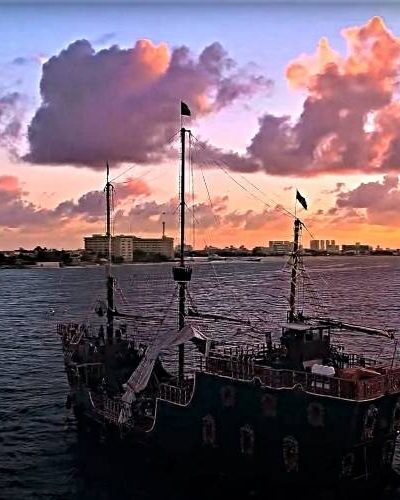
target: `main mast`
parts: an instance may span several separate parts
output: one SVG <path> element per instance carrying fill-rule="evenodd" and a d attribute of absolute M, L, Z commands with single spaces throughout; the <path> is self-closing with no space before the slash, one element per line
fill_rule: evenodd
<path fill-rule="evenodd" d="M 179 291 L 178 314 L 178 327 L 180 331 L 185 326 L 186 304 L 186 292 L 187 284 L 191 278 L 191 268 L 185 266 L 185 258 L 184 254 L 185 248 L 185 154 L 186 156 L 185 147 L 186 133 L 190 132 L 183 127 L 180 129 L 181 147 L 180 183 L 180 259 L 179 266 L 173 268 L 173 272 L 174 280 L 178 282 Z M 178 378 L 181 385 L 184 381 L 184 373 L 185 355 L 184 346 L 182 343 L 178 348 Z"/>
<path fill-rule="evenodd" d="M 301 225 L 301 221 L 296 217 L 294 224 L 294 232 L 293 257 L 291 276 L 290 298 L 289 302 L 290 306 L 288 317 L 288 322 L 294 322 L 297 316 L 296 311 L 296 302 L 297 282 L 299 259 L 299 236 Z"/>
<path fill-rule="evenodd" d="M 109 179 L 109 165 L 107 161 L 107 180 L 105 189 L 106 197 L 106 237 L 108 241 L 108 252 L 107 275 L 107 338 L 111 341 L 113 337 L 114 324 L 114 279 L 111 272 L 112 256 L 112 245 L 111 222 L 111 197 L 112 185 Z"/>

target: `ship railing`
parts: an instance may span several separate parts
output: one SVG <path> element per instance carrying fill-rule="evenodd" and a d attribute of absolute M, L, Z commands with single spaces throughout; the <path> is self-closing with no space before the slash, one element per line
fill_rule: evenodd
<path fill-rule="evenodd" d="M 274 388 L 290 388 L 297 387 L 309 392 L 356 400 L 372 399 L 384 394 L 400 392 L 400 369 L 390 370 L 384 374 L 364 380 L 356 380 L 325 376 L 303 371 L 275 369 L 261 365 L 256 364 L 250 359 L 239 360 L 213 356 L 206 358 L 204 363 L 200 364 L 200 370 L 206 372 L 230 377 L 239 380 L 258 380 L 262 384 Z"/>
<path fill-rule="evenodd" d="M 181 387 L 167 384 L 160 384 L 158 393 L 157 397 L 162 400 L 182 405 L 186 405 L 189 401 L 192 395 L 193 389 L 193 381 L 187 381 L 187 383 Z"/>
<path fill-rule="evenodd" d="M 253 358 L 261 356 L 265 356 L 273 352 L 277 352 L 281 349 L 280 345 L 274 343 L 274 344 L 259 343 L 257 344 L 242 345 L 222 346 L 224 347 L 218 346 L 212 348 L 212 355 L 219 357 L 226 357 L 233 358 L 231 357 L 242 358 Z"/>
<path fill-rule="evenodd" d="M 62 338 L 64 346 L 78 345 L 83 335 L 88 335 L 90 331 L 90 326 L 85 324 L 80 324 L 71 322 L 69 323 L 57 323 L 57 332 Z"/>
<path fill-rule="evenodd" d="M 125 407 L 121 400 L 112 399 L 104 395 L 103 398 L 103 416 L 109 421 L 115 424 L 118 424 L 119 418 L 121 413 Z"/>
<path fill-rule="evenodd" d="M 119 419 L 122 412 L 127 411 L 126 405 L 119 399 L 114 399 L 110 398 L 106 395 L 93 392 L 90 392 L 89 395 L 92 406 L 94 410 L 106 420 L 115 424 L 119 424 Z"/>
<path fill-rule="evenodd" d="M 366 357 L 365 356 L 353 353 L 340 352 L 336 359 L 338 363 L 340 368 L 351 367 L 376 367 L 382 365 L 382 362 L 378 361 L 378 360 Z"/>

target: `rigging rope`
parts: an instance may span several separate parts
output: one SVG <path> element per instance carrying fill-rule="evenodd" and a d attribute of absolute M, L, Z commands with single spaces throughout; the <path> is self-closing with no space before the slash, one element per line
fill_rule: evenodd
<path fill-rule="evenodd" d="M 255 195 L 245 187 L 231 175 L 227 168 L 230 168 L 228 164 L 224 161 L 220 159 L 211 159 L 214 164 L 219 168 L 236 184 L 253 198 L 260 202 L 269 208 L 272 208 L 271 204 L 260 198 Z M 286 215 L 292 218 L 295 218 L 294 214 L 282 206 L 271 200 L 275 204 L 275 208 L 282 211 Z M 198 139 L 190 132 L 190 133 L 200 148 L 204 150 L 207 154 L 208 152 L 203 143 Z M 246 179 L 246 181 L 254 187 L 256 186 Z M 259 188 L 255 188 L 263 194 L 265 194 Z M 244 177 L 241 175 L 242 179 Z"/>

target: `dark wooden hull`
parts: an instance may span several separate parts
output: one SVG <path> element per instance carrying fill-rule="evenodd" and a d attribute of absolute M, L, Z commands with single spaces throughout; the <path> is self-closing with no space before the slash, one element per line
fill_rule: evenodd
<path fill-rule="evenodd" d="M 101 433 L 109 439 L 117 442 L 130 453 L 149 454 L 162 464 L 174 461 L 194 472 L 202 471 L 206 475 L 218 474 L 247 482 L 258 488 L 279 492 L 282 498 L 289 497 L 299 491 L 319 494 L 326 493 L 326 498 L 377 498 L 389 482 L 392 475 L 391 465 L 397 432 L 393 421 L 398 395 L 394 394 L 367 401 L 355 401 L 307 393 L 300 388 L 274 389 L 254 383 L 206 373 L 197 373 L 192 397 L 187 405 L 179 405 L 163 400 L 157 400 L 156 415 L 153 427 L 146 431 L 122 429 L 96 416 L 88 404 L 87 389 L 83 386 L 74 392 L 74 408 L 79 422 Z"/>

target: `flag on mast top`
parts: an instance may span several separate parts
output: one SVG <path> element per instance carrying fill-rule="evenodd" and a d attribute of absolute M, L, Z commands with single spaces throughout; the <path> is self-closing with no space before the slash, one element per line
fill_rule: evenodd
<path fill-rule="evenodd" d="M 184 116 L 191 116 L 191 112 L 189 106 L 187 104 L 182 101 L 181 102 L 181 115 Z"/>
<path fill-rule="evenodd" d="M 299 202 L 306 211 L 307 209 L 307 204 L 306 199 L 302 196 L 298 190 L 296 190 L 296 200 L 299 201 Z"/>

